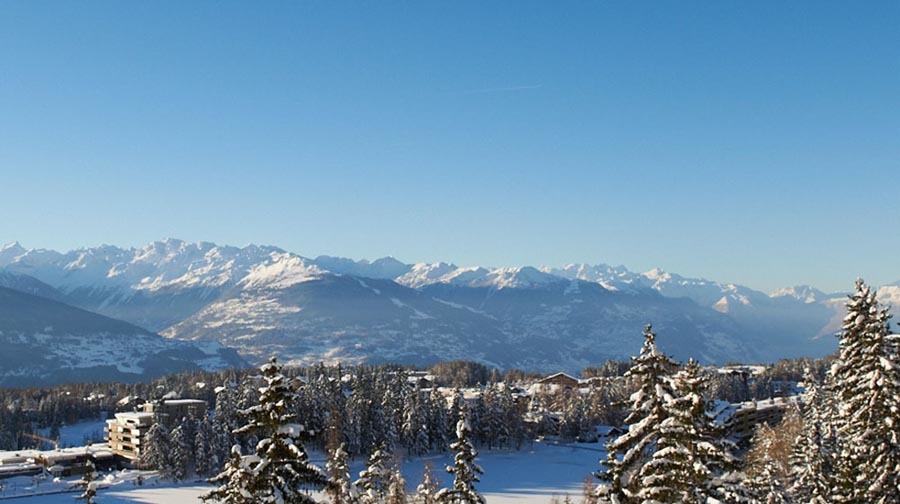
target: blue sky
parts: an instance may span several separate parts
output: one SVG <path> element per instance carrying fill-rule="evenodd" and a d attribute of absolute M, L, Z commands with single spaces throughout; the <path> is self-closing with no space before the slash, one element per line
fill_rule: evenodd
<path fill-rule="evenodd" d="M 858 274 L 875 284 L 900 280 L 900 29 L 899 2 L 134 2 L 29 2 L 0 2 L 0 241 L 20 240 L 26 246 L 62 249 L 105 243 L 133 246 L 168 236 L 233 244 L 270 243 L 311 257 L 320 254 L 495 265 L 613 263 L 639 270 L 654 267 L 767 289 L 806 282 L 830 290 L 848 290 Z"/>

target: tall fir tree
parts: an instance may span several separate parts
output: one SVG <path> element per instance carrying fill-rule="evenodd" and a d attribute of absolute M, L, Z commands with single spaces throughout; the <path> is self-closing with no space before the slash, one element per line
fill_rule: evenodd
<path fill-rule="evenodd" d="M 139 458 L 139 466 L 145 469 L 158 470 L 163 477 L 171 477 L 174 471 L 173 467 L 172 452 L 172 440 L 169 430 L 163 422 L 156 420 L 148 430 L 142 444 L 142 451 Z"/>
<path fill-rule="evenodd" d="M 439 483 L 434 472 L 433 465 L 427 460 L 424 465 L 422 482 L 417 486 L 416 493 L 416 502 L 419 504 L 436 504 L 436 496 L 439 489 Z"/>
<path fill-rule="evenodd" d="M 295 385 L 284 376 L 281 367 L 274 358 L 260 368 L 265 385 L 259 389 L 259 403 L 241 411 L 248 421 L 234 433 L 241 435 L 251 435 L 259 439 L 254 454 L 246 457 L 250 478 L 245 481 L 245 491 L 256 503 L 273 504 L 312 504 L 316 502 L 307 492 L 323 488 L 327 483 L 327 478 L 319 468 L 310 463 L 303 441 L 310 435 L 302 425 L 294 423 L 293 402 L 296 396 Z M 233 461 L 230 468 L 235 477 L 246 478 L 245 472 L 236 470 Z"/>
<path fill-rule="evenodd" d="M 641 484 L 639 472 L 652 455 L 659 437 L 660 426 L 667 417 L 666 402 L 674 396 L 671 374 L 677 366 L 670 358 L 659 351 L 651 326 L 647 325 L 643 334 L 644 342 L 639 356 L 632 358 L 632 366 L 624 376 L 638 382 L 639 389 L 631 396 L 631 411 L 625 422 L 628 426 L 628 431 L 607 444 L 607 457 L 604 463 L 606 470 L 596 474 L 601 481 L 596 490 L 598 501 L 619 504 L 628 504 L 639 502 L 638 492 Z"/>
<path fill-rule="evenodd" d="M 386 500 L 386 504 L 407 504 L 406 482 L 399 467 L 395 467 L 391 472 L 388 485 Z"/>
<path fill-rule="evenodd" d="M 766 424 L 760 424 L 756 428 L 753 438 L 753 445 L 751 449 L 755 460 L 754 470 L 746 485 L 750 495 L 754 498 L 754 502 L 765 504 L 782 504 L 786 502 L 786 489 L 782 475 L 784 471 L 778 458 L 777 453 L 779 441 L 778 432 Z"/>
<path fill-rule="evenodd" d="M 848 502 L 882 504 L 900 502 L 900 364 L 897 353 L 897 340 L 890 333 L 888 311 L 880 306 L 872 289 L 859 279 L 847 303 L 848 314 L 844 319 L 840 336 L 839 355 L 831 367 L 840 419 L 838 434 L 840 445 L 835 470 L 840 491 Z"/>
<path fill-rule="evenodd" d="M 828 478 L 826 442 L 821 411 L 823 401 L 819 386 L 810 369 L 806 368 L 803 380 L 805 391 L 802 409 L 802 419 L 803 427 L 795 443 L 790 462 L 790 476 L 791 482 L 789 493 L 794 501 L 812 504 L 827 504 L 830 492 Z"/>
<path fill-rule="evenodd" d="M 713 471 L 709 466 L 725 458 L 721 450 L 709 436 L 711 422 L 706 414 L 707 406 L 703 398 L 705 379 L 698 364 L 691 359 L 687 365 L 674 376 L 674 396 L 667 399 L 664 404 L 666 417 L 659 425 L 658 439 L 652 457 L 639 471 L 640 487 L 637 491 L 637 498 L 643 502 L 677 503 L 684 502 L 705 502 L 712 494 Z"/>
<path fill-rule="evenodd" d="M 485 504 L 485 498 L 475 489 L 475 483 L 480 481 L 480 476 L 484 470 L 474 461 L 478 454 L 470 439 L 472 430 L 464 401 L 459 405 L 459 418 L 456 425 L 456 432 L 457 440 L 451 444 L 451 450 L 455 452 L 454 465 L 445 467 L 447 472 L 454 475 L 453 487 L 448 489 L 441 489 L 435 496 L 437 502 L 441 504 Z"/>
<path fill-rule="evenodd" d="M 210 477 L 213 473 L 220 465 L 220 455 L 216 447 L 215 433 L 213 431 L 213 425 L 208 416 L 204 415 L 198 422 L 193 443 L 194 453 L 194 471 L 196 475 L 205 478 Z"/>
<path fill-rule="evenodd" d="M 183 423 L 189 420 L 184 419 L 182 424 L 175 427 L 171 432 L 171 471 L 170 475 L 174 480 L 179 481 L 185 480 L 191 474 L 194 450 L 193 452 L 193 441 L 188 439 L 188 431 Z"/>
<path fill-rule="evenodd" d="M 349 457 L 345 443 L 340 443 L 337 447 L 331 450 L 329 454 L 329 459 L 326 465 L 329 483 L 326 489 L 326 493 L 329 493 L 331 504 L 356 504 L 359 500 L 358 493 L 351 480 L 349 462 Z"/>
<path fill-rule="evenodd" d="M 358 489 L 361 504 L 378 504 L 384 502 L 387 495 L 391 473 L 389 466 L 391 456 L 383 446 L 377 448 L 373 448 L 369 457 L 367 467 L 359 475 L 359 479 L 354 482 L 354 486 Z"/>
<path fill-rule="evenodd" d="M 241 448 L 240 444 L 234 444 L 221 472 L 207 481 L 218 486 L 214 489 L 201 496 L 201 500 L 217 502 L 223 504 L 253 504 L 257 502 L 254 495 L 249 490 L 255 478 L 251 466 L 255 461 L 255 456 L 248 457 L 241 454 Z"/>

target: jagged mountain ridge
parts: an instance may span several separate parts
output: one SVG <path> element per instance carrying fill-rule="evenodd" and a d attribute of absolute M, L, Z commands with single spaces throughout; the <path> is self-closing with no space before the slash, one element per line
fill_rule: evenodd
<path fill-rule="evenodd" d="M 543 343 L 559 346 L 559 351 L 545 359 L 547 367 L 558 364 L 590 346 L 590 342 L 608 347 L 602 352 L 591 352 L 591 358 L 627 356 L 635 350 L 623 341 L 638 334 L 644 322 L 653 321 L 661 330 L 677 326 L 684 339 L 675 348 L 705 355 L 705 360 L 771 360 L 782 356 L 821 355 L 834 350 L 836 343 L 829 335 L 842 296 L 827 295 L 810 288 L 785 289 L 769 295 L 746 287 L 678 276 L 659 269 L 637 274 L 620 265 L 569 265 L 562 268 L 508 268 L 462 267 L 447 263 L 405 264 L 391 257 L 368 262 L 325 256 L 310 259 L 268 246 L 226 247 L 204 242 L 192 244 L 177 240 L 166 240 L 131 250 L 105 246 L 62 253 L 27 249 L 16 243 L 0 249 L 0 269 L 32 276 L 57 289 L 66 302 L 177 337 L 204 340 L 219 332 L 223 342 L 236 344 L 244 354 L 258 359 L 264 352 L 290 350 L 290 358 L 305 361 L 321 358 L 380 359 L 389 357 L 388 346 L 416 348 L 401 355 L 412 360 L 416 351 L 423 360 L 448 354 L 449 343 L 439 352 L 426 345 L 409 345 L 410 338 L 465 342 L 467 330 L 508 349 L 524 334 L 544 333 Z M 376 290 L 408 289 L 391 296 L 401 304 L 351 294 L 353 281 L 371 284 L 375 280 L 388 282 Z M 589 303 L 561 300 L 566 289 L 596 290 Z M 473 346 L 452 355 L 501 363 Z M 311 341 L 318 336 L 340 335 L 332 348 Z M 526 366 L 527 359 L 505 356 L 503 361 Z M 328 307 L 320 299 L 340 299 L 344 301 Z M 478 317 L 461 320 L 459 310 Z M 454 311 L 437 310 L 435 302 Z M 690 314 L 690 322 L 676 313 Z M 355 314 L 370 314 L 368 321 Z M 448 320 L 424 323 L 445 316 Z M 692 330 L 700 340 L 688 337 Z"/>
<path fill-rule="evenodd" d="M 128 323 L 99 315 L 49 299 L 0 286 L 0 359 L 0 386 L 25 386 L 48 385 L 71 381 L 137 381 L 176 372 L 199 369 L 215 370 L 244 366 L 244 362 L 234 351 L 214 342 L 201 344 L 167 339 Z"/>

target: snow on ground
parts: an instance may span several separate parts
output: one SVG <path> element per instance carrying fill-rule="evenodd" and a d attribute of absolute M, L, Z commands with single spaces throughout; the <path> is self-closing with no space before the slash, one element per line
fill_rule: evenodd
<path fill-rule="evenodd" d="M 556 496 L 561 502 L 567 493 L 575 502 L 580 500 L 584 479 L 599 468 L 598 461 L 604 457 L 601 444 L 554 445 L 550 442 L 536 443 L 519 451 L 483 451 L 477 460 L 485 472 L 480 483 L 475 485 L 485 496 L 488 504 L 548 504 Z M 177 485 L 148 478 L 142 487 L 134 483 L 135 471 L 118 472 L 106 490 L 101 490 L 97 498 L 98 502 L 104 504 L 198 504 L 200 495 L 210 490 L 210 486 L 196 482 Z M 425 461 L 431 462 L 437 475 L 446 486 L 452 483 L 452 477 L 444 472 L 443 467 L 450 463 L 452 454 L 447 453 L 412 459 L 402 463 L 409 493 L 421 482 Z M 73 503 L 74 492 L 16 498 L 4 501 L 10 504 L 69 504 Z M 311 454 L 312 462 L 324 467 L 322 454 Z M 364 460 L 356 460 L 352 466 L 355 476 L 364 464 Z"/>
<path fill-rule="evenodd" d="M 83 446 L 89 442 L 103 442 L 105 422 L 104 420 L 99 419 L 75 423 L 75 424 L 61 426 L 59 430 L 60 434 L 59 443 L 61 448 L 68 447 Z M 39 429 L 41 437 L 49 437 L 49 428 Z M 46 442 L 43 448 L 48 448 Z"/>

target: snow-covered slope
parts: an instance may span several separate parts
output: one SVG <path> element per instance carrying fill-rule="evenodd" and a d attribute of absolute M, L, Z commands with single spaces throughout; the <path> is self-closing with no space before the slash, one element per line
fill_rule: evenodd
<path fill-rule="evenodd" d="M 253 361 L 263 361 L 273 353 L 288 361 L 343 360 L 426 364 L 441 360 L 469 359 L 507 368 L 514 367 L 547 371 L 561 368 L 573 371 L 609 358 L 626 358 L 640 346 L 640 330 L 648 320 L 654 320 L 666 337 L 660 339 L 663 348 L 681 358 L 693 356 L 707 362 L 722 362 L 738 355 L 754 355 L 753 350 L 735 337 L 734 325 L 724 316 L 686 300 L 669 299 L 649 290 L 646 296 L 620 296 L 592 283 L 555 278 L 553 282 L 537 283 L 525 273 L 529 282 L 516 287 L 502 282 L 503 287 L 435 284 L 418 291 L 389 280 L 326 274 L 305 277 L 303 282 L 244 282 L 193 317 L 166 330 L 163 335 L 192 340 L 217 340 L 237 349 Z M 306 268 L 297 264 L 298 276 L 305 275 Z M 512 274 L 504 280 L 526 281 Z"/>
<path fill-rule="evenodd" d="M 437 301 L 416 290 L 407 288 L 388 280 L 325 273 L 297 258 L 283 257 L 269 265 L 255 270 L 230 291 L 195 315 L 165 331 L 166 336 L 199 341 L 220 341 L 237 349 L 252 360 L 261 361 L 276 353 L 284 362 L 312 362 L 320 360 L 426 363 L 447 359 L 475 359 L 500 365 L 508 363 L 494 360 L 507 351 L 505 338 L 486 315 Z"/>
<path fill-rule="evenodd" d="M 198 344 L 167 339 L 127 323 L 111 319 L 41 297 L 0 286 L 0 386 L 37 386 L 69 381 L 98 380 L 135 381 L 180 371 L 198 369 L 213 370 L 243 366 L 244 362 L 234 352 L 217 343 Z"/>

